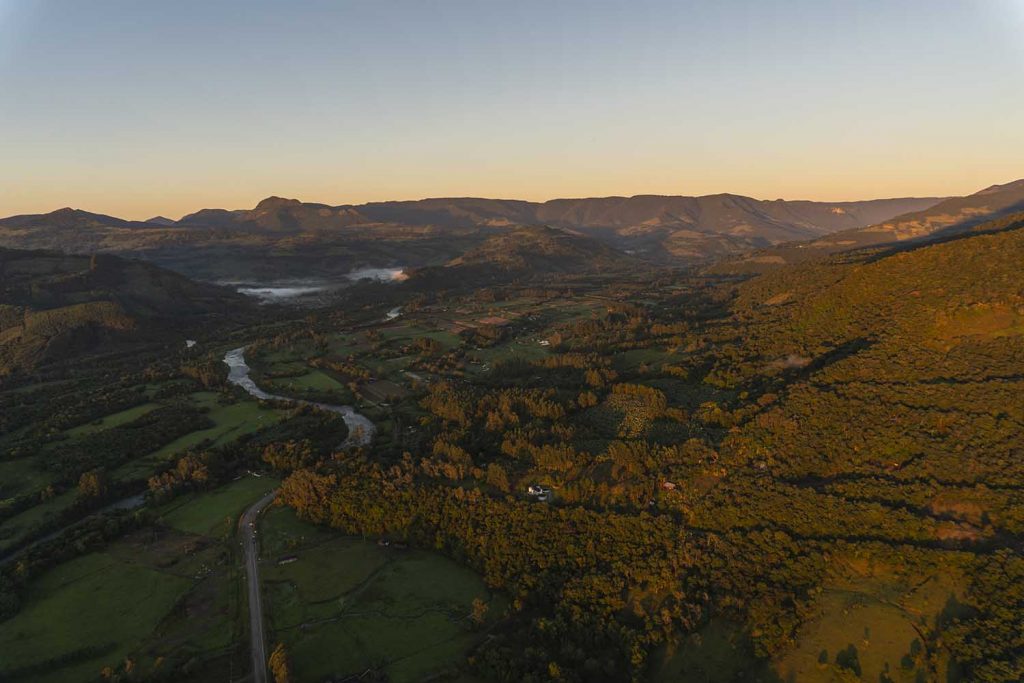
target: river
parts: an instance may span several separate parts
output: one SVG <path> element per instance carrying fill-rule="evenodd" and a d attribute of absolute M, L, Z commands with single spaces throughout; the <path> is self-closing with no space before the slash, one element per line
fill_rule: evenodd
<path fill-rule="evenodd" d="M 369 445 L 376 431 L 374 424 L 368 418 L 354 410 L 351 406 L 337 405 L 315 402 L 268 393 L 259 387 L 249 375 L 250 369 L 245 360 L 245 346 L 227 352 L 223 361 L 229 368 L 228 381 L 240 387 L 257 399 L 278 401 L 301 405 L 308 405 L 341 415 L 348 428 L 349 433 L 342 447 Z"/>

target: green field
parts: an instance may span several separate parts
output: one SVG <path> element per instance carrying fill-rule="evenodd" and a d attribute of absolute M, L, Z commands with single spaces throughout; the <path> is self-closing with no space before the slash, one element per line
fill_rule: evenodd
<path fill-rule="evenodd" d="M 265 386 L 268 391 L 277 392 L 283 395 L 301 394 L 308 391 L 340 393 L 344 395 L 351 395 L 348 387 L 322 370 L 306 368 L 306 372 L 293 377 L 280 377 L 263 381 L 260 386 Z"/>
<path fill-rule="evenodd" d="M 93 422 L 78 426 L 66 431 L 68 437 L 73 438 L 93 433 L 125 424 L 157 408 L 159 404 L 148 402 L 104 417 Z"/>
<path fill-rule="evenodd" d="M 197 392 L 189 396 L 195 405 L 209 409 L 207 416 L 215 423 L 213 427 L 196 431 L 181 437 L 158 450 L 127 463 L 113 472 L 115 479 L 129 479 L 149 476 L 169 464 L 175 456 L 206 441 L 215 446 L 225 444 L 244 434 L 251 433 L 275 423 L 284 415 L 284 411 L 262 407 L 258 402 L 248 400 L 227 404 L 220 404 L 221 395 L 213 392 Z"/>
<path fill-rule="evenodd" d="M 645 364 L 652 366 L 656 366 L 666 362 L 671 362 L 674 355 L 657 349 L 637 349 L 620 353 L 614 356 L 613 366 L 618 370 L 623 371 L 635 371 L 640 365 Z"/>
<path fill-rule="evenodd" d="M 161 519 L 167 525 L 181 531 L 222 539 L 234 530 L 235 521 L 245 508 L 259 500 L 265 494 L 279 485 L 279 481 L 269 476 L 257 477 L 248 475 L 221 487 L 213 491 L 189 495 L 173 502 L 163 512 Z"/>
<path fill-rule="evenodd" d="M 419 325 L 411 323 L 378 328 L 381 338 L 390 341 L 409 341 L 422 337 L 432 339 L 440 343 L 446 350 L 459 345 L 463 342 L 456 334 L 427 325 Z"/>
<path fill-rule="evenodd" d="M 661 648 L 652 659 L 652 680 L 656 683 L 733 683 L 737 681 L 750 681 L 762 683 L 782 683 L 780 679 L 755 657 L 751 643 L 737 625 L 716 618 L 672 648 Z"/>
<path fill-rule="evenodd" d="M 935 627 L 937 619 L 962 597 L 962 579 L 954 569 L 930 576 L 901 575 L 884 566 L 877 567 L 850 562 L 859 571 L 828 582 L 815 604 L 815 613 L 796 634 L 796 646 L 779 657 L 775 664 L 783 679 L 825 683 L 851 671 L 849 663 L 855 659 L 862 680 L 879 681 L 883 673 L 896 683 L 913 683 L 929 678 L 929 659 L 940 671 L 942 680 L 956 681 L 955 677 L 944 674 L 948 664 L 944 651 L 929 653 L 923 635 Z"/>
<path fill-rule="evenodd" d="M 83 654 L 81 660 L 45 673 L 32 674 L 23 680 L 60 683 L 95 679 L 104 664 L 117 665 L 149 636 L 191 584 L 189 579 L 130 562 L 121 561 L 106 553 L 95 553 L 78 558 L 57 567 L 32 584 L 26 594 L 24 607 L 16 616 L 0 624 L 0 668 L 9 671 L 91 648 L 95 649 L 95 654 Z"/>
<path fill-rule="evenodd" d="M 162 661 L 183 662 L 194 659 L 193 669 L 222 681 L 229 672 L 238 673 L 239 643 L 243 643 L 244 623 L 238 571 L 227 549 L 217 539 L 232 537 L 238 514 L 280 483 L 275 478 L 246 476 L 210 492 L 185 496 L 164 507 L 158 525 L 141 530 L 110 545 L 104 552 L 88 554 L 57 566 L 32 583 L 24 595 L 24 607 L 12 618 L 0 624 L 0 681 L 4 672 L 42 664 L 41 668 L 16 679 L 49 682 L 94 680 L 103 666 L 117 667 L 130 657 L 140 673 L 159 670 Z M 46 664 L 47 660 L 67 655 L 66 662 Z M 46 507 L 42 505 L 28 512 L 34 513 Z"/>
<path fill-rule="evenodd" d="M 331 354 L 341 357 L 346 357 L 350 355 L 366 349 L 367 345 L 360 335 L 353 333 L 338 334 L 330 335 L 328 342 L 328 348 Z"/>
<path fill-rule="evenodd" d="M 491 368 L 495 363 L 517 359 L 527 361 L 534 361 L 542 359 L 549 355 L 548 347 L 541 346 L 538 342 L 527 339 L 518 339 L 490 348 L 485 348 L 471 351 L 466 354 L 468 359 L 474 360 L 481 364 L 478 369 L 485 363 Z"/>
<path fill-rule="evenodd" d="M 38 491 L 52 482 L 54 476 L 50 473 L 36 468 L 35 463 L 35 458 L 19 458 L 21 459 L 0 461 L 0 499 L 14 496 L 33 491 Z"/>
<path fill-rule="evenodd" d="M 58 515 L 74 503 L 78 495 L 76 490 L 72 489 L 49 500 L 38 504 L 4 521 L 0 526 L 0 552 L 6 551 L 39 525 Z"/>
<path fill-rule="evenodd" d="M 380 547 L 375 542 L 345 537 L 299 522 L 290 509 L 273 508 L 262 523 L 265 564 L 263 577 L 273 639 L 286 643 L 298 680 L 319 680 L 328 676 L 363 672 L 370 668 L 382 670 L 393 682 L 418 681 L 442 672 L 457 672 L 470 648 L 479 641 L 487 625 L 475 627 L 469 617 L 474 597 L 484 600 L 489 604 L 487 623 L 491 623 L 505 611 L 505 600 L 490 593 L 478 576 L 436 553 Z M 296 561 L 280 565 L 276 562 L 284 556 L 296 556 Z"/>

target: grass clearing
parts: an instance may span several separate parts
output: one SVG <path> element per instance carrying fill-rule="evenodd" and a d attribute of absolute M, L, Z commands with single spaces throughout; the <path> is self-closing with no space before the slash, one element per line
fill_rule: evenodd
<path fill-rule="evenodd" d="M 763 662 L 759 662 L 755 656 L 751 642 L 737 625 L 716 618 L 688 637 L 674 650 L 663 648 L 652 657 L 652 682 L 657 683 L 732 683 L 736 681 L 761 681 L 767 683 L 781 680 L 768 670 Z"/>
<path fill-rule="evenodd" d="M 65 432 L 68 437 L 74 438 L 95 433 L 103 430 L 120 426 L 128 423 L 144 415 L 158 407 L 158 403 L 148 402 L 133 407 L 104 417 L 89 423 L 77 426 Z"/>
<path fill-rule="evenodd" d="M 782 654 L 775 662 L 777 670 L 784 680 L 826 682 L 854 672 L 864 681 L 882 680 L 883 673 L 897 683 L 911 683 L 921 680 L 930 680 L 929 658 L 940 672 L 945 672 L 948 662 L 944 652 L 929 653 L 926 645 L 928 632 L 935 626 L 936 620 L 962 597 L 963 579 L 954 568 L 928 576 L 902 572 L 861 559 L 849 563 L 855 569 L 847 575 L 830 580 L 816 602 L 816 614 L 798 630 L 795 648 Z"/>
<path fill-rule="evenodd" d="M 29 587 L 22 610 L 12 618 L 0 624 L 0 650 L 3 654 L 2 669 L 9 670 L 40 663 L 68 653 L 83 652 L 81 659 L 44 673 L 33 674 L 30 679 L 41 683 L 94 680 L 104 664 L 118 664 L 150 634 L 191 584 L 191 580 L 118 560 L 106 553 L 95 553 L 71 560 L 46 573 Z M 85 648 L 93 648 L 97 654 L 91 656 Z"/>
<path fill-rule="evenodd" d="M 221 538 L 233 533 L 236 521 L 245 508 L 279 485 L 279 480 L 268 476 L 258 477 L 250 475 L 232 482 L 213 491 L 190 495 L 175 501 L 163 510 L 162 518 L 165 524 L 181 531 L 207 536 L 213 538 Z"/>
<path fill-rule="evenodd" d="M 190 395 L 192 400 L 197 406 L 209 408 L 208 417 L 215 423 L 213 427 L 196 431 L 178 438 L 160 449 L 130 462 L 114 471 L 113 478 L 121 480 L 147 477 L 167 466 L 178 455 L 207 441 L 216 446 L 230 442 L 242 435 L 254 432 L 277 422 L 285 415 L 285 411 L 262 407 L 258 402 L 246 400 L 225 405 L 220 403 L 220 394 L 209 392 L 201 392 Z"/>
<path fill-rule="evenodd" d="M 73 504 L 77 498 L 77 490 L 72 489 L 43 502 L 38 504 L 6 520 L 0 526 L 0 552 L 5 552 L 23 539 L 27 534 L 40 525 L 55 517 Z"/>
<path fill-rule="evenodd" d="M 276 388 L 281 391 L 302 391 L 306 390 L 323 391 L 349 391 L 345 385 L 318 369 L 314 369 L 295 377 L 268 379 L 267 384 Z"/>
<path fill-rule="evenodd" d="M 495 363 L 517 359 L 529 362 L 540 360 L 550 355 L 548 347 L 541 346 L 538 342 L 529 340 L 517 339 L 494 347 L 477 349 L 466 353 L 468 359 L 493 367 Z M 470 365 L 470 369 L 474 369 L 474 366 Z"/>
<path fill-rule="evenodd" d="M 435 553 L 383 547 L 374 542 L 345 536 L 298 521 L 291 510 L 275 508 L 268 513 L 262 525 L 267 560 L 263 572 L 273 637 L 287 644 L 298 680 L 315 680 L 378 668 L 395 683 L 418 681 L 439 673 L 458 671 L 468 650 L 484 636 L 469 618 L 474 597 L 488 602 L 488 623 L 500 617 L 507 605 L 503 597 L 492 594 L 476 574 Z M 295 555 L 295 561 L 276 564 L 285 555 Z"/>
<path fill-rule="evenodd" d="M 358 353 L 367 349 L 368 347 L 364 340 L 358 333 L 346 333 L 330 335 L 328 339 L 328 349 L 330 354 L 344 358 L 350 355 Z"/>
<path fill-rule="evenodd" d="M 635 371 L 642 365 L 657 366 L 664 362 L 669 362 L 672 358 L 672 354 L 666 352 L 656 348 L 647 348 L 643 349 L 636 349 L 623 352 L 616 355 L 613 360 L 613 367 L 620 371 Z"/>
<path fill-rule="evenodd" d="M 16 460 L 8 460 L 0 461 L 0 500 L 16 496 L 24 493 L 42 490 L 55 479 L 52 474 L 36 467 L 36 458 L 20 458 Z"/>

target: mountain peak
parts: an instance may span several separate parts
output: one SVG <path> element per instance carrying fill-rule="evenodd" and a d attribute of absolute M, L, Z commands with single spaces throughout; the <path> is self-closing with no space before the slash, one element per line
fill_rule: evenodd
<path fill-rule="evenodd" d="M 295 206 L 303 204 L 300 200 L 284 198 L 277 196 L 270 196 L 259 202 L 255 208 L 256 211 L 265 210 L 275 210 L 289 206 Z"/>

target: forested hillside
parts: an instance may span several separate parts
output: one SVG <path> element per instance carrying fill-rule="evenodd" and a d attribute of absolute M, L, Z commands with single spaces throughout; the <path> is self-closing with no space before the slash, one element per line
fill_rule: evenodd
<path fill-rule="evenodd" d="M 752 276 L 636 267 L 627 255 L 551 227 L 507 232 L 443 269 L 453 275 L 425 286 L 362 283 L 315 311 L 259 308 L 245 325 L 215 312 L 234 298 L 137 263 L 42 254 L 6 254 L 6 328 L 51 330 L 30 357 L 46 360 L 57 339 L 111 340 L 152 325 L 169 344 L 191 319 L 221 331 L 192 349 L 124 346 L 99 365 L 81 357 L 71 371 L 1 391 L 5 481 L 0 537 L 12 560 L 0 566 L 0 640 L 19 638 L 48 599 L 36 587 L 82 563 L 132 545 L 156 567 L 190 558 L 191 530 L 223 529 L 185 588 L 176 577 L 167 588 L 231 647 L 162 637 L 164 622 L 183 629 L 181 613 L 155 605 L 141 633 L 116 636 L 119 649 L 85 635 L 45 656 L 23 655 L 7 672 L 110 670 L 110 676 L 184 681 L 246 672 L 245 612 L 204 612 L 199 606 L 240 586 L 232 517 L 282 481 L 266 530 L 265 588 L 277 670 L 292 666 L 299 680 L 373 675 L 470 676 L 489 681 L 1019 681 L 1024 674 L 1021 446 L 1024 375 L 1024 217 L 1013 214 L 937 243 L 849 252 Z M 266 392 L 315 402 L 300 408 L 276 399 L 260 401 L 225 380 L 224 353 L 243 345 L 253 381 Z M 352 405 L 377 428 L 366 448 L 339 447 L 349 428 L 324 403 Z M 176 522 L 170 507 L 237 487 L 247 497 Z M 103 506 L 146 488 L 137 513 L 106 512 Z M 371 627 L 387 634 L 365 650 L 354 644 Z M 454 603 L 423 586 L 464 587 Z M 408 653 L 428 632 L 448 635 Z M 77 596 L 90 614 L 101 607 Z"/>
<path fill-rule="evenodd" d="M 1024 662 L 1013 637 L 1020 615 L 1002 607 L 1020 602 L 1021 545 L 1020 433 L 1024 433 L 1024 289 L 1018 267 L 1024 257 L 1024 231 L 1015 223 L 1009 229 L 888 255 L 870 254 L 785 269 L 736 285 L 663 278 L 655 283 L 621 282 L 604 291 L 621 302 L 547 330 L 551 352 L 498 364 L 490 372 L 434 382 L 421 400 L 419 446 L 298 471 L 284 483 L 283 499 L 305 517 L 360 534 L 387 534 L 441 549 L 477 570 L 516 600 L 509 626 L 473 657 L 478 672 L 498 680 L 614 680 L 705 673 L 727 680 L 835 680 L 829 676 L 892 680 L 1019 680 Z M 694 631 L 713 641 L 724 632 L 741 654 L 723 673 Z M 550 503 L 523 495 L 531 483 L 550 488 Z"/>
<path fill-rule="evenodd" d="M 923 209 L 899 215 L 871 226 L 839 231 L 810 241 L 779 245 L 754 252 L 714 266 L 719 271 L 737 272 L 766 270 L 787 263 L 796 263 L 821 259 L 832 254 L 873 247 L 891 248 L 897 245 L 918 245 L 925 242 L 940 241 L 972 232 L 1000 229 L 1017 214 L 1024 210 L 1024 179 L 992 186 L 966 196 L 950 198 Z"/>
<path fill-rule="evenodd" d="M 26 371 L 46 359 L 63 360 L 82 352 L 133 339 L 154 339 L 173 326 L 182 334 L 190 328 L 195 329 L 204 317 L 242 312 L 249 306 L 243 297 L 223 288 L 193 282 L 182 276 L 145 263 L 129 261 L 108 255 L 74 256 L 51 252 L 0 249 L 0 376 L 15 370 Z"/>

